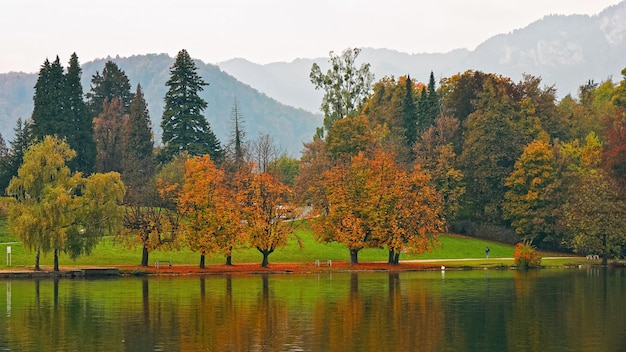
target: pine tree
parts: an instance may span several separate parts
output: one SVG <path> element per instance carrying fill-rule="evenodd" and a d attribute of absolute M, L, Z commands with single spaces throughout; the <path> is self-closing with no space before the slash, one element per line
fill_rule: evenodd
<path fill-rule="evenodd" d="M 59 130 L 59 125 L 64 117 L 64 100 L 65 94 L 63 68 L 57 55 L 56 59 L 52 64 L 46 59 L 40 70 L 37 82 L 35 86 L 35 94 L 33 98 L 34 103 L 34 107 L 31 119 L 32 124 L 33 139 L 42 140 L 45 135 L 60 135 Z"/>
<path fill-rule="evenodd" d="M 75 159 L 70 161 L 68 165 L 73 171 L 80 171 L 87 174 L 91 173 L 95 167 L 96 149 L 94 138 L 93 122 L 87 111 L 87 107 L 83 99 L 83 91 L 81 83 L 81 70 L 76 53 L 73 53 L 70 59 L 68 69 L 64 79 L 66 97 L 63 102 L 66 105 L 64 111 L 66 124 L 65 129 L 58 132 L 60 136 L 65 137 L 70 147 L 76 151 L 77 155 Z"/>
<path fill-rule="evenodd" d="M 413 85 L 410 76 L 407 76 L 405 85 L 406 89 L 405 96 L 403 100 L 401 113 L 402 118 L 402 122 L 404 129 L 404 134 L 406 141 L 408 147 L 412 147 L 417 140 L 418 118 L 414 100 Z"/>
<path fill-rule="evenodd" d="M 185 49 L 179 52 L 173 65 L 170 69 L 170 78 L 166 84 L 169 88 L 164 98 L 165 106 L 161 125 L 163 132 L 162 137 L 163 147 L 160 158 L 163 163 L 167 161 L 186 150 L 191 156 L 209 154 L 214 161 L 222 158 L 222 149 L 219 141 L 212 131 L 206 119 L 202 113 L 207 106 L 207 102 L 198 95 L 208 84 L 197 74 L 197 67 Z"/>
<path fill-rule="evenodd" d="M 435 87 L 435 81 L 433 72 L 431 70 L 429 81 L 427 88 L 423 88 L 420 93 L 420 97 L 418 103 L 418 136 L 434 124 L 435 119 L 439 116 L 440 112 L 439 105 L 439 99 Z"/>
<path fill-rule="evenodd" d="M 127 203 L 134 205 L 143 205 L 150 200 L 145 199 L 149 192 L 147 190 L 155 173 L 154 142 L 151 127 L 151 122 L 147 105 L 140 85 L 138 85 L 130 106 L 130 113 L 126 118 L 124 124 L 125 137 L 123 145 L 122 178 L 127 188 L 127 193 L 125 199 Z"/>
<path fill-rule="evenodd" d="M 86 93 L 88 109 L 91 117 L 95 117 L 102 113 L 104 101 L 108 99 L 110 101 L 115 98 L 121 99 L 124 113 L 130 113 L 130 105 L 133 98 L 131 91 L 131 87 L 129 80 L 124 71 L 119 68 L 115 62 L 108 60 L 105 65 L 101 76 L 98 71 L 91 79 L 92 84 L 90 91 Z"/>
<path fill-rule="evenodd" d="M 83 93 L 80 81 L 81 71 L 75 52 L 70 60 L 67 74 L 64 74 L 64 69 L 58 57 L 52 64 L 47 59 L 41 68 L 35 88 L 34 103 L 32 118 L 33 137 L 38 140 L 42 140 L 45 135 L 52 135 L 66 140 L 70 147 L 77 152 L 77 157 L 67 164 L 71 170 L 89 173 L 94 169 L 96 151 L 93 139 L 93 129 L 92 120 L 87 113 L 86 107 L 82 97 Z"/>
<path fill-rule="evenodd" d="M 5 158 L 3 157 L 7 156 L 8 152 L 9 151 L 5 141 L 1 133 L 0 134 L 0 159 Z"/>
<path fill-rule="evenodd" d="M 31 126 L 27 121 L 23 122 L 21 118 L 18 118 L 14 132 L 14 138 L 10 143 L 10 148 L 7 155 L 2 160 L 0 163 L 0 189 L 3 193 L 12 178 L 17 175 L 19 167 L 21 166 L 24 153 L 31 144 L 32 138 Z"/>

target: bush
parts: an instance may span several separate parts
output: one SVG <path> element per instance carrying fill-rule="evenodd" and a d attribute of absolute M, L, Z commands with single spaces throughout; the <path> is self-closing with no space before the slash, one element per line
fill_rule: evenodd
<path fill-rule="evenodd" d="M 535 249 L 527 240 L 522 243 L 517 243 L 514 252 L 514 261 L 515 265 L 519 268 L 524 268 L 535 267 L 540 266 L 542 257 L 540 252 Z"/>

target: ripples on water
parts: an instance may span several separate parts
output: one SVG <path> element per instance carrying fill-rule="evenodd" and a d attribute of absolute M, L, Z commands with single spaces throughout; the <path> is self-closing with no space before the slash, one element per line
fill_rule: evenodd
<path fill-rule="evenodd" d="M 301 275 L 257 275 L 189 277 L 124 278 L 107 280 L 67 279 L 0 281 L 0 312 L 7 312 L 0 322 L 0 349 L 11 351 L 451 351 L 620 351 L 626 344 L 626 333 L 623 328 L 625 283 L 624 270 L 541 270 L 522 272 L 507 270 Z"/>

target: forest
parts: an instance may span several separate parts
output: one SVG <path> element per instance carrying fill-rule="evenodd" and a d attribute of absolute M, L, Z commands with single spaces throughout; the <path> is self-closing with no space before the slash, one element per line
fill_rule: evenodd
<path fill-rule="evenodd" d="M 207 254 L 221 254 L 230 265 L 234 248 L 257 248 L 266 267 L 271 253 L 293 238 L 294 219 L 307 219 L 319 242 L 341 242 L 348 250 L 351 263 L 358 263 L 358 252 L 365 248 L 387 248 L 389 264 L 398 264 L 402 252 L 426 252 L 436 243 L 438 234 L 451 231 L 512 243 L 523 242 L 526 247 L 600 255 L 604 261 L 626 255 L 626 67 L 621 82 L 583 82 L 576 97 L 568 95 L 557 101 L 554 87 L 542 85 L 541 78 L 526 74 L 519 83 L 498 74 L 470 70 L 436 81 L 432 72 L 426 84 L 407 76 L 374 78 L 367 63 L 356 66 L 359 48 L 330 54 L 330 69 L 324 73 L 316 63 L 311 67 L 310 82 L 324 93 L 320 106 L 325 121 L 305 145 L 300 159 L 285 154 L 269 133 L 250 138 L 235 100 L 232 109 L 229 140 L 219 141 L 203 114 L 208 104 L 198 95 L 209 83 L 199 76 L 193 60 L 183 48 L 171 68 L 161 125 L 162 143 L 156 147 L 148 109 L 140 84 L 133 89 L 123 70 L 110 60 L 92 78 L 90 91 L 83 92 L 77 54 L 71 56 L 67 69 L 57 60 L 42 64 L 35 88 L 33 115 L 27 120 L 16 122 L 14 139 L 7 144 L 0 135 L 0 186 L 7 196 L 0 212 L 8 217 L 9 229 L 39 258 L 40 253 L 55 253 L 55 263 L 62 252 L 72 257 L 88 254 L 102 236 L 116 236 L 122 243 L 143 248 L 142 265 L 147 265 L 151 250 L 187 247 L 198 253 L 201 267 Z"/>

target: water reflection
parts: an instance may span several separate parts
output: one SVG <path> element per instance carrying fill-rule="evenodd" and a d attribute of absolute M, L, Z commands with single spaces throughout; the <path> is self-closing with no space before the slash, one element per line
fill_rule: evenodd
<path fill-rule="evenodd" d="M 474 351 L 493 350 L 524 351 L 616 351 L 626 344 L 626 333 L 621 329 L 624 313 L 623 294 L 626 288 L 623 270 L 591 270 L 483 271 L 463 272 L 447 271 L 444 279 L 441 272 L 399 273 L 353 273 L 325 275 L 276 275 L 132 278 L 107 280 L 67 279 L 6 281 L 6 299 L 0 301 L 5 304 L 6 318 L 0 321 L 0 349 L 15 350 L 166 351 L 379 351 Z"/>

